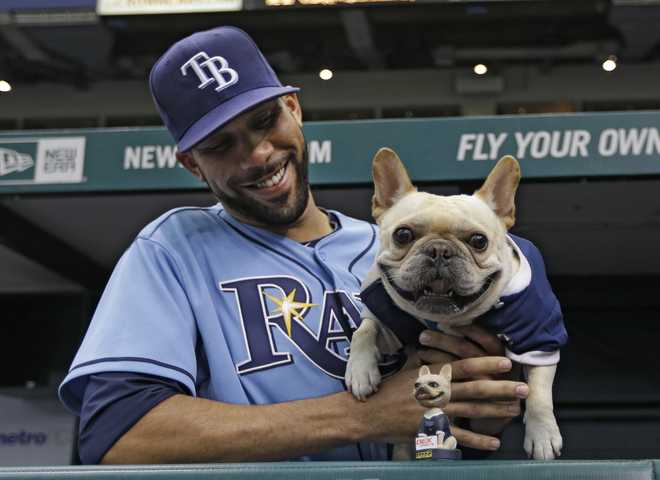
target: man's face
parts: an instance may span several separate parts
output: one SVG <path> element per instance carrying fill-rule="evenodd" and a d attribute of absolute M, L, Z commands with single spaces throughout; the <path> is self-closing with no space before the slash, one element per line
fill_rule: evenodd
<path fill-rule="evenodd" d="M 192 166 L 182 159 L 183 164 L 205 181 L 226 209 L 238 218 L 253 223 L 269 225 L 289 225 L 296 221 L 303 213 L 308 203 L 309 197 L 307 156 L 300 120 L 300 109 L 296 96 L 288 95 L 260 105 L 238 117 L 194 147 L 191 152 Z"/>

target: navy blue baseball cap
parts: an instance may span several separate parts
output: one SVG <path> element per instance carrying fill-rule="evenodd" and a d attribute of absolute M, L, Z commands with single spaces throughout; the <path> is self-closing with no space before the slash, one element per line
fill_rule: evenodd
<path fill-rule="evenodd" d="M 179 151 L 186 151 L 239 115 L 263 102 L 288 93 L 297 92 L 298 88 L 283 85 L 254 42 L 244 31 L 234 27 L 224 26 L 213 29 L 195 33 L 175 43 L 158 59 L 151 71 L 149 81 L 151 93 L 164 123 L 176 141 Z"/>

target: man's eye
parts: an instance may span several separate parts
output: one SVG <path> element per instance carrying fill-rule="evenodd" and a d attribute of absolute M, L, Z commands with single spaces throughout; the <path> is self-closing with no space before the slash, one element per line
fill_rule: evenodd
<path fill-rule="evenodd" d="M 228 151 L 231 147 L 234 142 L 227 140 L 214 145 L 200 149 L 206 153 L 222 153 Z"/>
<path fill-rule="evenodd" d="M 278 116 L 277 112 L 271 112 L 262 118 L 255 124 L 255 128 L 262 130 L 268 129 L 273 126 Z"/>

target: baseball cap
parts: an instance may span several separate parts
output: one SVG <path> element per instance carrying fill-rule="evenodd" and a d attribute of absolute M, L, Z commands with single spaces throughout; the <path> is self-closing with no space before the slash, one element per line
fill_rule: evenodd
<path fill-rule="evenodd" d="M 242 113 L 266 101 L 288 93 L 297 92 L 299 88 L 283 86 L 261 52 L 248 34 L 236 27 L 222 26 L 209 30 L 195 33 L 175 43 L 157 60 L 151 71 L 149 79 L 150 90 L 163 122 L 174 138 L 180 151 L 187 150 Z"/>

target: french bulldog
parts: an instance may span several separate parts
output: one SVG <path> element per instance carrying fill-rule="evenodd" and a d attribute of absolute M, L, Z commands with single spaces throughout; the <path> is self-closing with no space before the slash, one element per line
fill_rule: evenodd
<path fill-rule="evenodd" d="M 472 195 L 441 196 L 416 191 L 402 162 L 394 151 L 385 148 L 378 151 L 373 160 L 374 195 L 372 202 L 372 214 L 380 228 L 380 245 L 375 262 L 363 282 L 361 297 L 365 305 L 360 326 L 353 334 L 345 379 L 348 388 L 356 398 L 363 400 L 377 389 L 382 377 L 377 364 L 384 354 L 394 354 L 404 346 L 416 343 L 418 334 L 429 327 L 454 335 L 460 335 L 454 328 L 477 322 L 495 332 L 505 343 L 507 356 L 523 365 L 530 391 L 526 403 L 524 448 L 528 456 L 537 459 L 552 459 L 560 455 L 563 441 L 553 412 L 552 387 L 559 357 L 559 349 L 567 339 L 559 304 L 548 282 L 540 253 L 529 241 L 507 234 L 515 221 L 515 195 L 521 176 L 518 162 L 511 155 L 501 158 L 480 188 Z"/>

